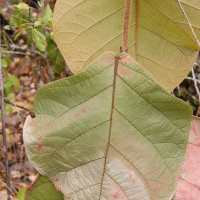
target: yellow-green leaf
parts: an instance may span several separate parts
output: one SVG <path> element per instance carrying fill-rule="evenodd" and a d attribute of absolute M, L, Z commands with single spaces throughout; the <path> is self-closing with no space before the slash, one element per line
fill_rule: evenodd
<path fill-rule="evenodd" d="M 38 3 L 38 4 L 42 10 L 44 10 L 44 6 L 39 2 L 41 1 L 37 1 Z"/>
<path fill-rule="evenodd" d="M 7 73 L 9 80 L 18 91 L 20 87 L 20 82 L 18 78 L 14 75 L 12 75 L 9 73 Z"/>
<path fill-rule="evenodd" d="M 43 19 L 45 24 L 49 23 L 47 22 L 50 21 L 52 20 L 52 11 L 49 5 L 50 4 L 48 4 L 44 13 Z"/>
<path fill-rule="evenodd" d="M 34 23 L 34 26 L 38 26 L 43 25 L 43 19 L 42 18 L 38 18 Z"/>
<path fill-rule="evenodd" d="M 45 36 L 41 33 L 35 28 L 33 28 L 32 31 L 33 40 L 38 49 L 42 50 L 40 51 L 45 51 L 46 47 L 45 43 L 46 44 L 45 40 L 46 40 Z"/>
<path fill-rule="evenodd" d="M 10 25 L 6 25 L 2 27 L 5 29 L 6 30 L 11 30 Z"/>
<path fill-rule="evenodd" d="M 23 28 L 14 38 L 15 41 L 20 35 L 21 35 L 24 30 Z"/>
<path fill-rule="evenodd" d="M 28 10 L 29 9 L 29 5 L 25 3 L 21 2 L 22 3 L 19 3 L 16 7 L 20 9 L 24 9 Z"/>
<path fill-rule="evenodd" d="M 8 65 L 7 61 L 6 60 L 6 59 L 1 58 L 1 63 L 4 68 L 6 68 Z"/>
<path fill-rule="evenodd" d="M 23 187 L 25 188 L 21 188 L 18 192 L 17 195 L 17 199 L 20 200 L 24 200 L 25 199 L 24 196 L 27 189 L 27 187 Z"/>
<path fill-rule="evenodd" d="M 14 98 L 15 94 L 11 92 L 11 93 L 8 94 L 6 98 L 9 99 L 10 99 Z"/>
<path fill-rule="evenodd" d="M 63 194 L 60 192 L 58 192 L 52 182 L 46 177 L 42 176 L 39 174 L 38 174 L 36 179 L 32 185 L 26 190 L 25 196 L 25 200 L 63 200 Z"/>
<path fill-rule="evenodd" d="M 157 82 L 163 86 L 169 92 L 173 90 L 187 75 L 195 62 L 199 47 L 185 17 L 182 12 L 176 0 L 167 1 L 157 0 L 135 0 L 132 5 L 129 40 L 128 45 L 129 49 L 128 53 L 147 69 L 153 75 Z M 122 38 L 124 14 L 124 8 L 125 0 L 103 0 L 99 1 L 87 0 L 58 0 L 55 7 L 53 23 L 54 33 L 55 39 L 58 46 L 74 74 L 77 74 L 104 52 L 110 50 L 119 53 L 119 49 L 122 44 Z M 196 22 L 200 12 L 196 10 L 196 12 L 190 12 Z M 189 5 L 187 13 L 193 8 Z M 200 2 L 198 1 L 188 1 L 186 2 Z"/>

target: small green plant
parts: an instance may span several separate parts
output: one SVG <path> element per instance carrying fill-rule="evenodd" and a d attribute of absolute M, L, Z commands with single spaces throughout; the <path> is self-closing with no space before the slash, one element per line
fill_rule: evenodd
<path fill-rule="evenodd" d="M 19 80 L 15 75 L 11 75 L 11 74 L 7 72 L 7 68 L 9 63 L 11 63 L 10 55 L 8 54 L 1 57 L 2 64 L 2 68 L 4 72 L 5 76 L 4 87 L 5 94 L 5 98 L 11 100 L 9 99 L 13 99 L 15 95 L 13 92 L 13 89 L 19 90 L 20 86 L 20 84 Z M 10 114 L 12 111 L 12 106 L 14 106 L 10 104 L 6 104 L 5 110 L 5 114 Z M 6 49 L 5 48 L 1 48 L 1 51 L 6 51 Z M 0 121 L 1 119 L 1 110 L 0 112 Z"/>
<path fill-rule="evenodd" d="M 16 31 L 18 29 L 18 33 L 14 35 L 13 42 L 8 46 L 15 50 L 28 50 L 44 58 L 48 67 L 48 74 L 50 81 L 54 80 L 54 75 L 57 80 L 63 68 L 62 56 L 55 43 L 53 34 L 52 29 L 52 11 L 49 5 L 44 7 L 38 0 L 38 8 L 37 12 L 31 9 L 28 4 L 24 3 L 15 4 L 4 9 L 1 9 L 1 13 L 4 14 L 6 10 L 12 10 L 13 12 L 10 17 L 10 25 L 5 25 L 3 30 L 8 30 L 12 29 Z M 19 39 L 19 37 L 23 36 L 24 34 L 27 35 L 27 42 L 31 48 L 25 49 L 18 46 L 14 43 Z M 34 50 L 33 43 L 39 51 Z M 50 66 L 54 66 L 54 71 L 52 74 L 52 67 Z M 10 42 L 13 39 L 8 38 Z M 2 60 L 3 64 L 6 60 Z"/>
<path fill-rule="evenodd" d="M 44 7 L 38 2 L 42 13 L 43 13 L 42 17 L 34 16 L 28 5 L 26 3 L 22 3 L 16 4 L 7 8 L 3 9 L 4 13 L 7 9 L 10 9 L 14 11 L 10 18 L 10 25 L 14 28 L 18 28 L 20 31 L 14 38 L 15 41 L 25 30 L 27 33 L 31 33 L 34 42 L 37 48 L 41 51 L 45 51 L 47 45 L 46 40 L 46 38 L 42 31 L 41 27 L 48 25 L 51 29 L 52 27 L 52 20 L 51 22 L 52 17 L 52 13 L 51 9 L 49 5 L 47 5 L 47 7 L 44 11 Z M 4 26 L 5 31 L 6 30 L 10 29 L 9 25 Z"/>
<path fill-rule="evenodd" d="M 64 199 L 96 200 L 119 199 L 135 199 L 170 200 L 174 197 L 180 199 L 180 194 L 176 191 L 178 178 L 186 180 L 181 174 L 182 165 L 185 156 L 192 117 L 192 110 L 189 104 L 174 97 L 170 93 L 187 75 L 194 64 L 199 47 L 198 39 L 200 23 L 193 19 L 190 13 L 199 13 L 198 5 L 194 5 L 185 0 L 162 1 L 158 0 L 112 1 L 103 0 L 94 2 L 90 0 L 80 1 L 61 0 L 56 3 L 53 23 L 55 39 L 75 76 L 56 81 L 40 88 L 34 101 L 35 118 L 28 117 L 25 123 L 23 137 L 27 155 L 29 160 L 41 175 L 48 177 L 58 191 L 62 192 Z M 33 196 L 36 200 L 45 199 L 38 189 L 40 197 Z M 30 199 L 30 190 L 25 195 L 25 199 Z M 199 119 L 194 118 L 195 122 L 199 127 Z M 44 186 L 45 194 L 51 192 Z M 38 188 L 33 186 L 34 193 Z M 52 195 L 52 200 L 57 198 Z"/>
<path fill-rule="evenodd" d="M 9 100 L 13 99 L 15 96 L 13 89 L 19 90 L 20 86 L 20 82 L 16 76 L 10 74 L 8 66 L 12 61 L 11 54 L 16 52 L 12 50 L 27 50 L 35 53 L 45 59 L 45 61 L 48 66 L 48 74 L 51 81 L 55 78 L 59 78 L 59 76 L 63 68 L 62 56 L 55 43 L 53 34 L 52 29 L 52 11 L 49 5 L 45 7 L 38 2 L 39 11 L 32 10 L 28 4 L 22 2 L 0 10 L 1 13 L 7 15 L 4 13 L 8 10 L 12 10 L 12 13 L 10 17 L 9 24 L 4 26 L 3 39 L 3 44 L 5 41 L 5 47 L 1 47 L 2 56 L 1 58 L 2 62 L 3 72 L 5 79 L 4 84 L 5 98 Z M 17 45 L 17 41 L 20 37 L 24 38 L 24 33 L 27 38 L 27 42 L 30 48 L 24 49 Z M 9 115 L 12 111 L 12 104 L 6 103 L 5 113 Z M 13 38 L 10 38 L 6 31 L 11 29 L 18 33 L 15 34 Z M 31 40 L 36 47 L 37 47 L 38 51 L 33 48 Z M 54 66 L 54 72 L 53 74 L 51 66 Z M 12 43 L 8 45 L 9 41 Z"/>

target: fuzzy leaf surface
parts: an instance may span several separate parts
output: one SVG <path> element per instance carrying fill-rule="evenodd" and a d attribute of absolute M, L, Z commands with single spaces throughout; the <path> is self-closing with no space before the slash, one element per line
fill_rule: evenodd
<path fill-rule="evenodd" d="M 129 53 L 134 59 L 144 66 L 165 89 L 170 92 L 186 77 L 194 64 L 197 56 L 197 51 L 199 47 L 185 17 L 182 12 L 176 0 L 165 1 L 157 0 L 134 0 L 132 4 L 132 11 L 130 24 L 129 39 L 128 43 Z M 89 0 L 58 0 L 55 7 L 53 23 L 55 40 L 61 52 L 69 65 L 70 68 L 74 74 L 78 74 L 81 70 L 85 68 L 105 51 L 113 51 L 117 54 L 122 43 L 122 38 L 124 14 L 124 8 L 125 0 L 103 0 L 99 1 Z M 193 7 L 189 5 L 187 8 L 187 12 L 193 11 Z M 191 12 L 194 18 L 199 21 L 197 17 Z M 200 14 L 199 10 L 194 13 Z"/>
<path fill-rule="evenodd" d="M 33 119 L 29 116 L 26 120 L 24 128 L 24 141 L 27 155 L 29 160 L 40 174 L 48 177 L 64 195 L 65 199 L 98 200 L 118 199 L 129 200 L 135 199 L 139 200 L 156 199 L 168 200 L 172 198 L 176 187 L 176 177 L 179 176 L 186 148 L 192 114 L 192 110 L 188 104 L 174 97 L 161 87 L 144 68 L 126 53 L 119 54 L 119 59 L 113 52 L 106 52 L 78 75 L 56 81 L 40 88 L 35 98 L 34 109 L 37 117 Z"/>
<path fill-rule="evenodd" d="M 46 177 L 42 176 L 39 173 L 37 177 L 31 187 L 26 190 L 25 195 L 25 200 L 63 200 L 64 198 L 62 193 L 57 191 L 55 187 L 51 181 Z"/>
<path fill-rule="evenodd" d="M 200 118 L 194 117 L 193 117 L 189 136 L 187 148 L 182 171 L 179 180 L 174 200 L 195 200 L 199 199 L 200 195 L 200 175 L 199 177 L 200 171 Z"/>

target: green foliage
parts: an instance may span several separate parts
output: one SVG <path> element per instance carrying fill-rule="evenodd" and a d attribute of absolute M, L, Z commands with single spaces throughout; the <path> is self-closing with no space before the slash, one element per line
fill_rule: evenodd
<path fill-rule="evenodd" d="M 6 30 L 11 30 L 10 26 L 9 25 L 5 25 L 3 28 Z"/>
<path fill-rule="evenodd" d="M 52 28 L 52 11 L 49 5 L 47 5 L 46 10 L 44 12 L 43 17 L 39 18 L 34 22 L 34 26 L 38 27 L 37 26 L 45 25 L 49 25 L 50 28 Z M 44 9 L 42 6 L 43 10 L 44 10 Z"/>
<path fill-rule="evenodd" d="M 19 9 L 22 10 L 26 9 L 24 10 L 29 10 L 29 6 L 25 3 L 22 2 L 17 5 L 15 5 L 13 6 Z"/>
<path fill-rule="evenodd" d="M 13 93 L 9 93 L 7 97 L 5 98 L 10 99 L 14 98 L 15 94 Z"/>
<path fill-rule="evenodd" d="M 4 87 L 5 95 L 6 99 L 12 99 L 16 96 L 15 95 L 13 92 L 14 87 L 15 89 L 19 90 L 20 86 L 20 84 L 19 79 L 14 75 L 9 74 L 11 73 L 7 73 L 5 79 L 4 83 Z M 12 111 L 12 107 L 14 107 L 10 104 L 6 104 L 5 110 L 5 114 L 10 114 Z"/>
<path fill-rule="evenodd" d="M 18 28 L 19 32 L 15 36 L 13 41 L 17 40 L 25 31 L 28 35 L 29 45 L 31 45 L 30 41 L 32 38 L 36 46 L 40 51 L 44 52 L 47 47 L 47 53 L 51 53 L 56 47 L 55 43 L 51 35 L 47 31 L 46 33 L 49 37 L 47 45 L 46 37 L 43 31 L 43 26 L 48 26 L 52 29 L 52 11 L 49 5 L 46 6 L 46 8 L 40 5 L 42 10 L 42 16 L 35 17 L 27 4 L 21 2 L 21 3 L 13 5 L 1 10 L 2 13 L 9 9 L 13 11 L 10 18 L 10 25 L 5 25 L 3 30 L 9 30 L 12 28 Z M 4 84 L 5 98 L 8 99 L 13 99 L 15 95 L 13 92 L 13 89 L 19 90 L 20 86 L 19 79 L 15 76 L 8 73 L 6 69 L 11 61 L 9 54 L 2 54 L 2 65 L 5 72 L 5 80 Z M 52 63 L 55 67 L 55 72 L 58 76 L 62 69 L 62 57 L 59 51 L 55 51 L 49 58 Z M 12 113 L 12 105 L 6 104 L 5 110 L 6 114 Z M 2 51 L 9 51 L 5 48 L 1 48 Z"/>
<path fill-rule="evenodd" d="M 1 63 L 4 71 L 6 69 L 9 63 L 11 63 L 10 55 L 8 53 L 7 55 L 3 55 L 1 58 Z M 6 51 L 6 49 L 2 47 L 1 46 L 1 51 Z"/>
<path fill-rule="evenodd" d="M 20 86 L 20 84 L 19 79 L 14 75 L 9 74 L 11 73 L 7 73 L 8 78 L 9 80 L 16 89 L 19 90 Z"/>
<path fill-rule="evenodd" d="M 47 45 L 48 43 L 47 47 L 48 55 L 50 55 L 49 58 L 53 66 L 55 66 L 54 68 L 55 76 L 58 77 L 59 77 L 60 74 L 63 68 L 62 56 L 59 50 L 54 51 L 56 48 L 56 46 L 53 35 L 48 33 L 47 31 L 46 35 Z"/>
<path fill-rule="evenodd" d="M 4 87 L 5 95 L 6 99 L 13 99 L 15 95 L 13 92 L 13 87 L 17 89 L 18 91 L 20 87 L 20 84 L 19 79 L 14 75 L 9 74 L 11 73 L 7 73 L 5 78 Z M 12 107 L 14 107 L 10 104 L 6 104 L 5 110 L 5 114 L 10 114 L 12 111 Z"/>
<path fill-rule="evenodd" d="M 12 6 L 9 6 L 8 9 L 12 9 L 14 12 L 10 18 L 10 23 L 12 27 L 15 27 L 19 28 L 20 32 L 15 36 L 14 40 L 18 39 L 18 38 L 25 30 L 28 34 L 30 29 L 35 44 L 38 49 L 43 52 L 44 51 L 45 51 L 47 45 L 46 42 L 46 38 L 44 34 L 36 29 L 46 25 L 48 25 L 51 29 L 52 27 L 52 11 L 49 5 L 48 4 L 45 10 L 43 6 L 41 6 L 43 13 L 42 17 L 36 18 L 32 15 L 32 11 L 30 10 L 28 5 L 24 3 L 20 3 Z M 9 26 L 6 26 L 5 29 L 8 30 Z M 5 8 L 4 10 L 1 11 L 5 11 Z M 31 18 L 28 17 L 31 16 Z"/>
<path fill-rule="evenodd" d="M 1 60 L 2 63 L 1 63 L 3 67 L 3 68 L 7 68 L 8 63 L 6 63 L 8 62 L 4 59 Z"/>
<path fill-rule="evenodd" d="M 42 176 L 39 174 L 36 179 L 32 186 L 26 190 L 25 197 L 26 200 L 63 200 L 63 194 L 57 191 L 51 181 L 46 177 Z"/>
<path fill-rule="evenodd" d="M 12 110 L 13 105 L 9 104 L 7 104 L 6 103 L 5 114 L 9 114 L 13 111 Z"/>
<path fill-rule="evenodd" d="M 19 27 L 24 24 L 28 22 L 29 19 L 27 15 L 26 17 L 22 12 L 22 10 L 17 7 L 14 7 L 14 12 L 12 16 L 10 18 L 10 23 L 12 27 Z"/>
<path fill-rule="evenodd" d="M 41 51 L 45 51 L 46 47 L 46 41 L 45 43 L 46 37 L 35 28 L 32 28 L 32 34 L 33 40 L 35 44 Z"/>
<path fill-rule="evenodd" d="M 21 35 L 24 30 L 24 28 L 14 37 L 14 41 L 15 40 Z"/>
<path fill-rule="evenodd" d="M 23 3 L 16 4 L 5 9 L 1 9 L 1 12 L 5 12 L 7 9 L 11 9 L 13 11 L 11 15 L 10 21 L 11 27 L 7 25 L 3 28 L 6 30 L 16 27 L 19 31 L 15 36 L 14 38 L 14 42 L 17 42 L 18 38 L 20 38 L 20 37 L 24 39 L 24 35 L 26 32 L 27 36 L 27 42 L 29 46 L 32 46 L 32 41 L 39 50 L 44 56 L 44 58 L 48 59 L 49 60 L 52 67 L 54 69 L 55 79 L 58 79 L 63 69 L 63 60 L 62 56 L 55 43 L 52 30 L 52 11 L 49 5 L 45 6 L 45 7 L 40 4 L 40 2 L 38 2 L 39 5 L 41 9 L 36 17 L 32 11 L 27 4 Z M 5 69 L 8 65 L 9 64 L 6 59 L 2 58 L 2 64 L 4 68 Z M 5 48 L 3 51 L 7 51 Z M 47 27 L 48 31 L 46 29 Z"/>
<path fill-rule="evenodd" d="M 18 191 L 17 195 L 17 199 L 20 200 L 24 200 L 25 199 L 24 196 L 25 198 L 25 193 L 27 189 L 27 187 L 23 188 L 22 188 Z"/>

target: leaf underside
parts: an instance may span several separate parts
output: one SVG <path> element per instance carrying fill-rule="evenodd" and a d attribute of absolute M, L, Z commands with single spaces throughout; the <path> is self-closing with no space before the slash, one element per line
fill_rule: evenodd
<path fill-rule="evenodd" d="M 64 198 L 62 193 L 58 192 L 55 188 L 55 187 L 51 181 L 46 177 L 42 176 L 39 173 L 37 177 L 31 187 L 26 190 L 25 197 L 26 200 L 63 200 Z"/>
<path fill-rule="evenodd" d="M 182 12 L 176 0 L 165 1 L 157 0 L 134 0 L 132 4 L 132 10 L 129 35 L 128 47 L 128 51 L 131 56 L 148 70 L 154 77 L 158 83 L 170 92 L 186 77 L 194 64 L 197 56 L 197 51 L 199 47 L 185 17 Z M 73 73 L 77 74 L 85 68 L 105 51 L 110 51 L 119 52 L 119 47 L 122 46 L 122 38 L 125 0 L 103 0 L 99 1 L 89 0 L 58 0 L 55 7 L 53 22 L 55 41 Z M 200 26 L 199 21 L 195 14 L 192 12 L 194 8 L 193 4 L 199 4 L 199 0 L 195 1 L 187 0 L 191 4 L 183 5 L 192 21 L 196 34 L 200 36 Z M 199 9 L 194 12 L 199 15 Z"/>
<path fill-rule="evenodd" d="M 193 117 L 192 121 L 191 126 L 186 153 L 183 165 L 183 168 L 179 179 L 176 193 L 174 199 L 177 200 L 195 200 L 199 199 L 200 195 L 200 175 L 199 177 L 200 171 L 200 118 L 194 117 Z"/>
<path fill-rule="evenodd" d="M 88 67 L 78 75 L 56 81 L 40 88 L 36 96 L 34 107 L 36 118 L 27 117 L 24 128 L 24 141 L 28 158 L 38 172 L 47 177 L 54 183 L 56 188 L 64 194 L 65 199 L 95 200 L 121 199 L 125 200 L 130 199 L 144 200 L 151 199 L 172 199 L 176 186 L 176 179 L 179 175 L 185 152 L 191 120 L 192 110 L 188 104 L 172 96 L 154 81 L 150 74 L 127 54 L 123 53 L 118 56 L 111 52 L 106 52 Z"/>

